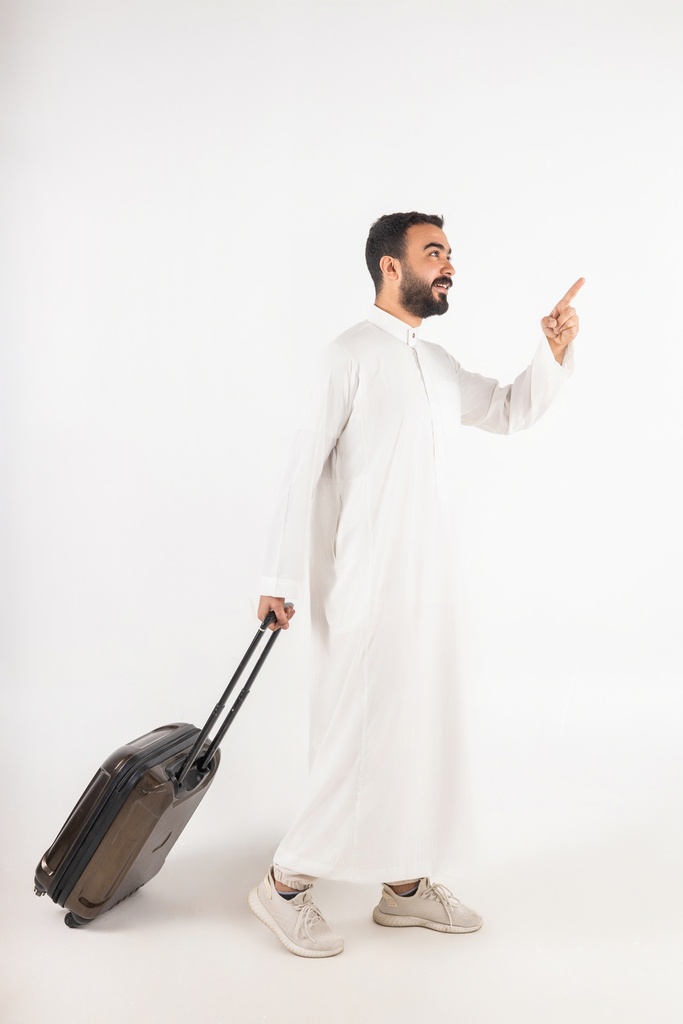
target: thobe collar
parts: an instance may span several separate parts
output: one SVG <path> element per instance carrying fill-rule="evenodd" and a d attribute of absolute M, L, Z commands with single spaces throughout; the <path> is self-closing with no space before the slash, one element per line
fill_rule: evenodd
<path fill-rule="evenodd" d="M 387 312 L 373 305 L 368 316 L 369 320 L 405 344 L 415 347 L 419 339 L 419 333 L 420 328 L 411 326 Z"/>

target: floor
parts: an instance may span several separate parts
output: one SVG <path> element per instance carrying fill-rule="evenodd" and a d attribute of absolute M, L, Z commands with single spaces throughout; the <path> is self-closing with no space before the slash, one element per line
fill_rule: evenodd
<path fill-rule="evenodd" d="M 47 795 L 55 787 L 36 776 L 29 783 L 34 804 L 41 785 L 47 801 L 40 819 L 25 800 L 10 806 L 15 831 L 2 870 L 6 898 L 3 925 L 3 968 L 0 992 L 2 1024 L 157 1024 L 202 1019 L 250 1024 L 366 1024 L 441 1019 L 473 1024 L 644 1024 L 679 1024 L 683 1017 L 681 835 L 679 819 L 668 811 L 677 779 L 659 801 L 644 792 L 616 814 L 616 793 L 589 787 L 573 791 L 562 811 L 553 814 L 550 800 L 537 818 L 499 820 L 500 849 L 465 861 L 456 894 L 483 913 L 486 922 L 480 933 L 450 936 L 419 929 L 390 930 L 376 926 L 369 917 L 378 894 L 375 887 L 318 882 L 316 900 L 347 945 L 341 956 L 316 962 L 294 957 L 249 913 L 245 896 L 264 871 L 280 825 L 266 833 L 249 802 L 232 795 L 228 770 L 210 792 L 162 871 L 146 888 L 81 932 L 65 928 L 61 909 L 31 893 L 34 864 L 50 840 L 57 813 Z"/>

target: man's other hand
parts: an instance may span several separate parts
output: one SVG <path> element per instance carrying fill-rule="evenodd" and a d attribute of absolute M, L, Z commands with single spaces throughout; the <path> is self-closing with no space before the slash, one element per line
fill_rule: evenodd
<path fill-rule="evenodd" d="M 574 340 L 579 331 L 579 320 L 571 302 L 585 282 L 585 278 L 579 278 L 556 305 L 548 316 L 544 317 L 541 321 L 542 328 L 557 362 L 562 363 L 566 349 L 570 342 Z"/>
<path fill-rule="evenodd" d="M 257 612 L 259 620 L 262 622 L 271 610 L 276 614 L 276 622 L 269 626 L 270 630 L 275 630 L 279 628 L 286 629 L 289 627 L 289 621 L 295 613 L 295 609 L 291 603 L 285 604 L 285 598 L 262 595 L 260 598 Z"/>

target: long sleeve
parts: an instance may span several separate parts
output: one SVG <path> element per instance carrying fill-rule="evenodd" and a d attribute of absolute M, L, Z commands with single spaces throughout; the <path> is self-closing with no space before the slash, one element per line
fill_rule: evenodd
<path fill-rule="evenodd" d="M 573 343 L 568 346 L 562 365 L 557 363 L 545 338 L 539 345 L 530 365 L 511 385 L 501 386 L 496 380 L 471 373 L 458 366 L 458 378 L 461 401 L 461 420 L 464 425 L 473 426 L 495 433 L 507 434 L 529 427 L 541 417 L 553 400 L 563 383 L 573 373 Z"/>
<path fill-rule="evenodd" d="M 261 593 L 298 600 L 304 595 L 310 527 L 311 503 L 324 466 L 342 432 L 351 412 L 358 384 L 358 369 L 354 360 L 343 344 L 333 343 L 323 353 L 314 369 L 306 403 L 294 438 L 276 506 L 266 550 L 264 573 L 261 582 Z"/>

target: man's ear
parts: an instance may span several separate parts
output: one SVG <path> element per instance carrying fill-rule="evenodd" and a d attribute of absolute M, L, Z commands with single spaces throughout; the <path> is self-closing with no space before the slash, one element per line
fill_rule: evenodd
<path fill-rule="evenodd" d="M 384 277 L 388 280 L 398 280 L 399 276 L 400 265 L 399 261 L 392 257 L 385 254 L 379 261 L 379 265 Z"/>

